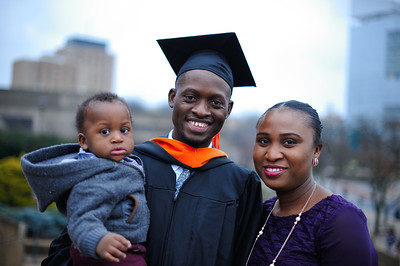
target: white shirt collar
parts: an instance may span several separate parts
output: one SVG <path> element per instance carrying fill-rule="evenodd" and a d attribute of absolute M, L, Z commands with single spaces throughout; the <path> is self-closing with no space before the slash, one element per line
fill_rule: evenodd
<path fill-rule="evenodd" d="M 173 129 L 168 133 L 167 137 L 170 139 L 173 139 L 172 135 L 173 131 Z M 212 143 L 212 141 L 208 146 L 209 148 L 213 148 Z"/>

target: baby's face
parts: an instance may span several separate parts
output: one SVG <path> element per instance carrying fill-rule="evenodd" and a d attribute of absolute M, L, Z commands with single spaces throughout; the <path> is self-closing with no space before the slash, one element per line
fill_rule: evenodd
<path fill-rule="evenodd" d="M 128 108 L 122 103 L 118 101 L 112 102 L 101 102 L 97 101 L 90 104 L 87 110 L 83 126 L 84 128 L 84 132 L 79 134 L 78 139 L 81 146 L 84 150 L 92 153 L 99 157 L 109 159 L 115 161 L 119 161 L 131 154 L 134 148 L 134 144 L 131 121 Z"/>

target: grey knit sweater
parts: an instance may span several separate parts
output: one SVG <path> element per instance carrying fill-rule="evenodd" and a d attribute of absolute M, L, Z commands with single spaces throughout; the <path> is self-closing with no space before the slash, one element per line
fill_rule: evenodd
<path fill-rule="evenodd" d="M 145 242 L 148 229 L 150 216 L 144 192 L 144 172 L 140 166 L 142 163 L 139 157 L 133 155 L 128 156 L 139 163 L 115 162 L 111 160 L 99 158 L 86 159 L 61 163 L 62 160 L 78 158 L 79 144 L 64 144 L 37 150 L 22 157 L 21 164 L 24 174 L 36 197 L 39 210 L 43 212 L 52 202 L 56 202 L 59 211 L 68 217 L 68 231 L 71 239 L 83 255 L 98 258 L 95 251 L 98 242 L 107 232 L 113 232 L 121 234 L 133 243 Z M 138 200 L 138 206 L 136 214 L 130 222 L 126 223 L 135 203 L 128 196 L 133 194 Z"/>

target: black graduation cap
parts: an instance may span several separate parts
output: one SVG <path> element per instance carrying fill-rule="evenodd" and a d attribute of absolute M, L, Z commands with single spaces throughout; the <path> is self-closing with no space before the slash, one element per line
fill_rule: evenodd
<path fill-rule="evenodd" d="M 178 78 L 185 71 L 196 69 L 201 69 L 210 71 L 216 74 L 225 80 L 229 84 L 231 88 L 245 86 L 256 86 L 255 82 L 235 32 L 229 32 L 227 33 L 203 35 L 166 39 L 161 39 L 157 41 L 174 71 Z"/>

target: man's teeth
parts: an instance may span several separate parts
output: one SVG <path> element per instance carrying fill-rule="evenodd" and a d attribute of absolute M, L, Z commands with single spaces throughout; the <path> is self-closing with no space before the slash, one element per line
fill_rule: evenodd
<path fill-rule="evenodd" d="M 190 121 L 191 124 L 197 127 L 206 127 L 207 125 L 207 123 L 198 122 L 192 121 Z"/>

